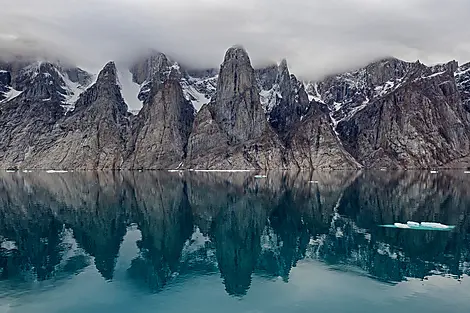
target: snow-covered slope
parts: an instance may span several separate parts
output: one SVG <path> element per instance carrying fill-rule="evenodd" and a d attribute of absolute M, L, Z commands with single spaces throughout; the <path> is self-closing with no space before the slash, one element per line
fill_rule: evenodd
<path fill-rule="evenodd" d="M 196 111 L 199 111 L 202 106 L 210 102 L 211 98 L 215 95 L 218 77 L 218 75 L 215 71 L 211 70 L 205 71 L 194 71 L 190 73 L 186 72 L 181 80 L 181 85 L 183 89 L 184 94 L 187 100 L 191 101 Z"/>

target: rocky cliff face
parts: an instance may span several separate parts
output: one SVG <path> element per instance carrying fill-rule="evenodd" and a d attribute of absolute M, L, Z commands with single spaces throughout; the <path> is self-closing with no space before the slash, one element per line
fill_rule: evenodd
<path fill-rule="evenodd" d="M 218 76 L 217 91 L 215 98 L 207 105 L 203 106 L 196 117 L 192 132 L 189 141 L 189 155 L 188 166 L 200 168 L 219 168 L 254 169 L 282 168 L 286 166 L 284 155 L 284 148 L 267 121 L 259 97 L 259 92 L 255 77 L 255 73 L 248 55 L 242 47 L 232 47 L 227 51 Z"/>
<path fill-rule="evenodd" d="M 325 104 L 328 108 L 330 112 L 330 116 L 335 126 L 341 121 L 349 118 L 362 109 L 372 100 L 394 91 L 401 82 L 414 64 L 391 58 L 375 62 L 361 69 L 328 77 L 320 82 L 310 82 L 306 86 L 310 99 Z"/>
<path fill-rule="evenodd" d="M 129 148 L 130 156 L 124 166 L 128 168 L 161 169 L 179 167 L 186 156 L 188 139 L 192 126 L 194 118 L 194 109 L 190 102 L 184 98 L 183 91 L 177 79 L 171 78 L 160 84 L 155 84 L 150 92 L 149 97 L 136 119 L 133 126 L 133 137 Z"/>
<path fill-rule="evenodd" d="M 459 90 L 462 102 L 463 105 L 466 111 L 470 113 L 470 63 L 467 63 L 459 68 L 456 72 L 455 75 L 458 90 Z"/>
<path fill-rule="evenodd" d="M 293 75 L 289 71 L 285 58 L 278 66 L 271 66 L 256 70 L 256 74 L 260 90 L 261 102 L 267 114 L 270 123 L 274 130 L 283 137 L 299 122 L 309 109 L 310 103 L 307 93 L 303 84 Z"/>
<path fill-rule="evenodd" d="M 115 64 L 111 61 L 103 69 L 98 76 L 96 83 L 84 92 L 76 103 L 74 111 L 57 122 L 50 134 L 45 135 L 33 151 L 33 155 L 24 161 L 27 168 L 55 169 L 120 169 L 124 161 L 126 142 L 128 141 L 130 124 L 127 106 L 122 98 L 118 81 Z"/>
<path fill-rule="evenodd" d="M 320 104 L 312 104 L 308 113 L 302 120 L 299 126 L 289 133 L 288 140 L 288 150 L 291 154 L 291 159 L 295 166 L 301 169 L 357 169 L 362 166 L 346 151 L 334 130 L 326 108 Z"/>
<path fill-rule="evenodd" d="M 345 147 L 356 159 L 361 161 L 367 167 L 395 167 L 418 168 L 442 167 L 454 160 L 469 155 L 469 143 L 468 120 L 462 106 L 454 75 L 457 66 L 456 62 L 451 62 L 446 65 L 430 68 L 418 63 L 414 64 L 399 84 L 394 87 L 393 91 L 376 97 L 354 115 L 338 123 L 337 130 Z"/>
<path fill-rule="evenodd" d="M 0 82 L 0 107 L 0 145 L 0 166 L 4 168 L 26 165 L 27 159 L 33 163 L 38 161 L 34 151 L 44 143 L 49 144 L 52 140 L 50 136 L 52 131 L 63 117 L 67 109 L 75 98 L 80 94 L 91 79 L 91 75 L 77 68 L 64 68 L 60 65 L 46 62 L 36 62 L 17 61 L 8 63 L 1 63 Z M 70 80 L 68 73 L 76 73 L 76 83 Z"/>

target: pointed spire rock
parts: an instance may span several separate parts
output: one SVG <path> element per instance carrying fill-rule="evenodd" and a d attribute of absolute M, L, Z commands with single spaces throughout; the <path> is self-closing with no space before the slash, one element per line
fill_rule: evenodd
<path fill-rule="evenodd" d="M 113 61 L 109 61 L 100 72 L 97 79 L 97 83 L 100 84 L 117 84 L 118 82 L 117 71 L 115 63 Z"/>
<path fill-rule="evenodd" d="M 222 129 L 229 136 L 231 143 L 237 143 L 260 137 L 266 130 L 267 124 L 264 112 L 260 102 L 258 89 L 254 70 L 247 52 L 241 46 L 235 46 L 228 49 L 225 55 L 224 61 L 220 69 L 215 103 L 212 106 L 213 115 Z"/>
<path fill-rule="evenodd" d="M 144 105 L 136 120 L 131 143 L 130 156 L 125 163 L 125 167 L 132 168 L 157 169 L 165 169 L 178 167 L 185 158 L 187 145 L 194 118 L 194 109 L 191 103 L 185 99 L 181 85 L 177 80 L 169 79 L 157 88 L 153 88 L 148 100 Z"/>
<path fill-rule="evenodd" d="M 228 49 L 225 55 L 224 60 L 220 68 L 216 97 L 207 105 L 202 107 L 196 117 L 188 145 L 189 159 L 187 163 L 191 166 L 206 168 L 224 168 L 228 167 L 240 169 L 255 168 L 280 168 L 284 166 L 282 154 L 283 147 L 276 135 L 267 122 L 266 116 L 260 101 L 258 85 L 250 59 L 246 51 L 241 46 L 235 46 Z"/>

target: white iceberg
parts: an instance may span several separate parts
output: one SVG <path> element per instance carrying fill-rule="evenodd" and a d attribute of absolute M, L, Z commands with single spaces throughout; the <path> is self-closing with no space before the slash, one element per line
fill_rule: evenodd
<path fill-rule="evenodd" d="M 411 227 L 407 225 L 408 224 L 398 223 L 394 223 L 394 226 L 398 228 L 408 229 Z"/>
<path fill-rule="evenodd" d="M 419 227 L 421 226 L 420 223 L 415 222 L 411 221 L 408 221 L 407 224 L 409 227 Z"/>
<path fill-rule="evenodd" d="M 440 229 L 446 229 L 450 228 L 450 226 L 439 223 L 431 222 L 421 222 L 421 227 L 433 228 Z"/>

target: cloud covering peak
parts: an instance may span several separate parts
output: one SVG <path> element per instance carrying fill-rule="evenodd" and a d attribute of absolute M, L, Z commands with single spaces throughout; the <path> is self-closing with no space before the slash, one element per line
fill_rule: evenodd
<path fill-rule="evenodd" d="M 293 72 L 305 78 L 316 78 L 335 72 L 362 65 L 374 59 L 390 56 L 411 60 L 419 59 L 426 63 L 444 62 L 454 58 L 462 62 L 470 60 L 470 26 L 470 0 L 393 0 L 237 0 L 104 0 L 0 0 L 0 56 L 21 54 L 30 55 L 41 55 L 69 61 L 88 69 L 97 69 L 111 59 L 120 62 L 130 61 L 150 49 L 156 49 L 187 65 L 194 67 L 218 67 L 227 48 L 235 44 L 242 44 L 248 51 L 255 65 L 260 65 L 286 58 Z"/>

